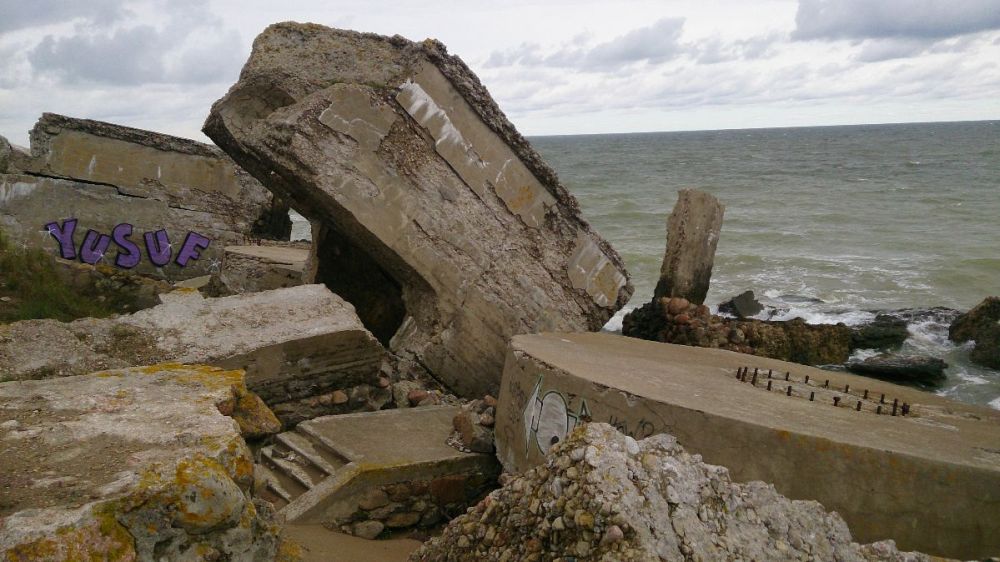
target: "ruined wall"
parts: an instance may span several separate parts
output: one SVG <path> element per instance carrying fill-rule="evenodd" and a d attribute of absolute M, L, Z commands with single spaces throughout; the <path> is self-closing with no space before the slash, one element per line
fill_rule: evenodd
<path fill-rule="evenodd" d="M 5 168 L 0 170 L 0 226 L 13 240 L 61 254 L 63 258 L 113 265 L 176 280 L 204 275 L 218 268 L 224 246 L 259 237 L 287 239 L 290 229 L 287 205 L 277 199 L 215 147 L 189 140 L 91 120 L 75 119 L 46 112 L 31 131 L 31 155 L 12 151 Z M 48 232 L 50 222 L 62 227 L 68 219 L 78 219 L 72 237 L 74 252 L 60 251 L 60 243 Z M 143 236 L 164 229 L 168 245 L 165 259 L 152 260 Z M 211 241 L 198 257 L 178 262 L 185 242 L 191 231 Z M 105 241 L 94 237 L 95 256 L 79 250 L 89 230 L 113 238 Z M 128 233 L 114 233 L 115 226 L 126 223 L 132 226 Z M 131 253 L 122 240 L 133 243 L 139 260 L 130 259 Z M 153 249 L 165 249 L 159 243 Z"/>
<path fill-rule="evenodd" d="M 212 109 L 203 131 L 238 162 L 320 228 L 314 244 L 315 279 L 354 303 L 367 327 L 395 352 L 419 362 L 458 394 L 478 397 L 497 388 L 506 344 L 513 334 L 550 330 L 598 330 L 633 292 L 620 257 L 582 218 L 577 203 L 506 118 L 472 72 L 440 44 L 331 29 L 311 24 L 281 23 L 270 27 L 258 37 L 238 83 Z"/>

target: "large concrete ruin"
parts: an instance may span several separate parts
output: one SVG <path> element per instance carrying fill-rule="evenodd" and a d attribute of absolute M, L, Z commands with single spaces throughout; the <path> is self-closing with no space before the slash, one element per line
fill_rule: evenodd
<path fill-rule="evenodd" d="M 378 386 L 385 350 L 360 322 L 351 305 L 319 284 L 215 299 L 204 299 L 196 290 L 184 289 L 160 296 L 166 303 L 134 314 L 111 319 L 83 319 L 68 323 L 51 320 L 30 320 L 0 326 L 0 380 L 25 380 L 77 375 L 104 369 L 114 369 L 163 362 L 198 363 L 245 370 L 247 385 L 279 413 L 285 422 L 302 421 L 296 411 L 297 402 L 337 390 Z M 346 411 L 347 406 L 364 408 L 364 404 L 350 404 L 331 409 L 327 413 Z M 378 389 L 387 397 L 390 390 Z"/>
<path fill-rule="evenodd" d="M 395 352 L 418 361 L 460 395 L 481 395 L 498 387 L 505 347 L 511 335 L 546 330 L 598 330 L 633 292 L 620 256 L 582 220 L 577 202 L 508 120 L 473 73 L 437 41 L 411 42 L 405 39 L 331 29 L 313 24 L 282 23 L 271 26 L 258 37 L 238 83 L 213 107 L 203 131 L 242 166 L 314 223 L 315 279 L 354 304 L 365 325 Z"/>
<path fill-rule="evenodd" d="M 270 412 L 247 394 L 242 373 L 202 366 L 158 365 L 50 380 L 0 383 L 0 450 L 4 464 L 0 476 L 0 558 L 6 560 L 162 560 L 221 559 L 256 561 L 275 560 L 280 530 L 273 518 L 273 508 L 252 498 L 253 457 L 240 432 L 245 425 L 278 427 Z M 257 404 L 258 411 L 241 410 L 244 403 Z"/>
<path fill-rule="evenodd" d="M 1000 412 L 953 402 L 924 392 L 871 379 L 726 351 L 649 342 L 605 334 L 540 334 L 514 337 L 508 355 L 496 419 L 497 454 L 507 469 L 519 473 L 543 462 L 544 454 L 584 420 L 606 422 L 637 439 L 660 433 L 671 433 L 688 451 L 702 455 L 706 462 L 727 467 L 737 481 L 762 480 L 792 499 L 815 499 L 844 517 L 858 541 L 868 542 L 893 538 L 901 548 L 963 559 L 991 556 L 1000 551 L 1000 520 L 993 516 L 1000 505 Z M 736 375 L 742 367 L 750 368 L 740 379 Z"/>
<path fill-rule="evenodd" d="M 136 264 L 123 260 L 120 265 L 145 274 L 156 274 L 174 281 L 205 275 L 218 268 L 225 245 L 240 244 L 252 238 L 287 239 L 290 229 L 287 207 L 215 147 L 186 139 L 101 122 L 44 113 L 31 132 L 31 152 L 11 148 L 8 158 L 0 158 L 0 226 L 12 241 L 52 252 L 65 258 L 117 265 L 119 256 L 130 254 L 112 234 L 118 224 L 132 225 L 124 239 L 134 244 L 140 258 Z M 92 240 L 97 251 L 93 257 L 82 251 L 62 252 L 58 241 L 45 225 L 77 219 L 71 247 L 79 250 L 89 230 L 113 238 L 116 242 Z M 176 260 L 191 231 L 211 241 L 198 257 L 179 265 Z M 155 248 L 167 253 L 164 264 L 155 264 L 148 254 L 144 234 L 165 231 L 166 238 L 155 238 Z"/>

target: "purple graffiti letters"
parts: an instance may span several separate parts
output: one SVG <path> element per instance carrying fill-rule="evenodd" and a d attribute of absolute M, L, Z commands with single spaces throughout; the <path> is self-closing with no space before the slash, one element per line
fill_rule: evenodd
<path fill-rule="evenodd" d="M 63 259 L 72 260 L 79 256 L 80 261 L 93 265 L 105 260 L 112 241 L 119 249 L 114 262 L 117 267 L 131 270 L 140 264 L 142 257 L 140 245 L 130 239 L 134 231 L 133 225 L 129 223 L 120 223 L 113 228 L 110 236 L 91 229 L 87 230 L 78 252 L 75 246 L 74 235 L 79 222 L 76 218 L 70 218 L 61 222 L 53 221 L 43 227 L 58 242 L 60 255 Z M 162 267 L 169 264 L 173 255 L 173 245 L 165 228 L 152 232 L 143 233 L 144 244 L 149 261 L 156 267 Z M 191 260 L 198 260 L 211 243 L 210 239 L 196 232 L 188 232 L 175 261 L 178 266 L 183 267 L 187 266 Z"/>
<path fill-rule="evenodd" d="M 115 261 L 116 266 L 125 269 L 131 269 L 138 265 L 141 259 L 141 255 L 139 247 L 129 239 L 134 227 L 126 222 L 115 226 L 112 232 L 112 237 L 114 241 L 123 251 L 118 252 Z"/>
<path fill-rule="evenodd" d="M 77 223 L 77 219 L 69 219 L 64 221 L 62 225 L 57 222 L 53 222 L 46 224 L 44 228 L 58 241 L 60 248 L 60 254 L 63 259 L 71 260 L 76 258 L 76 253 L 73 240 L 73 236 Z"/>
<path fill-rule="evenodd" d="M 195 232 L 189 232 L 186 237 L 181 249 L 176 259 L 176 263 L 181 267 L 185 267 L 190 259 L 196 260 L 200 258 L 200 250 L 208 247 L 210 243 L 209 239 Z"/>

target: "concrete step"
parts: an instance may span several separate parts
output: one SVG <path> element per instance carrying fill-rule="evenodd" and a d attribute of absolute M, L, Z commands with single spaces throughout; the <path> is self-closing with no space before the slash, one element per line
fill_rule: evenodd
<path fill-rule="evenodd" d="M 261 469 L 266 482 L 265 488 L 269 492 L 268 498 L 279 510 L 333 474 L 348 463 L 345 458 L 308 434 L 295 430 L 276 435 L 274 443 L 261 448 Z"/>

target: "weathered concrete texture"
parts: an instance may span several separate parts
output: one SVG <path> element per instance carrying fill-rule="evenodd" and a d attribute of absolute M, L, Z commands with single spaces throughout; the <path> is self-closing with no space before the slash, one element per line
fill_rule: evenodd
<path fill-rule="evenodd" d="M 996 369 L 1000 369 L 1000 297 L 988 297 L 975 307 L 958 317 L 951 325 L 949 331 L 949 337 L 952 341 L 959 342 L 975 341 L 974 346 L 970 354 L 971 360 L 982 365 Z"/>
<path fill-rule="evenodd" d="M 471 70 L 433 39 L 421 43 L 306 24 L 284 23 L 270 26 L 256 40 L 239 82 L 213 108 L 203 130 L 239 163 L 313 222 L 321 232 L 314 236 L 318 281 L 353 303 L 371 331 L 400 354 L 414 357 L 459 394 L 480 396 L 496 388 L 502 368 L 504 348 L 510 335 L 541 330 L 598 330 L 628 299 L 632 290 L 620 257 L 581 219 L 578 204 L 504 116 Z"/>
<path fill-rule="evenodd" d="M 0 383 L 0 479 L 3 483 L 3 500 L 0 504 L 0 557 L 6 560 L 186 560 L 195 559 L 273 560 L 277 547 L 279 529 L 272 521 L 270 506 L 252 499 L 253 463 L 251 452 L 242 438 L 239 424 L 219 410 L 234 410 L 248 395 L 242 373 L 201 366 L 159 365 L 44 381 Z"/>
<path fill-rule="evenodd" d="M 213 275 L 209 290 L 214 294 L 227 295 L 257 292 L 301 285 L 305 283 L 306 268 L 310 250 L 309 244 L 289 243 L 282 245 L 275 244 L 243 246 L 227 246 L 224 251 L 223 262 L 219 271 Z"/>
<path fill-rule="evenodd" d="M 162 267 L 162 274 L 173 280 L 205 275 L 222 259 L 222 247 L 256 237 L 287 239 L 290 229 L 287 205 L 277 199 L 217 148 L 190 140 L 94 121 L 45 113 L 31 132 L 32 145 L 30 158 L 12 162 L 0 176 L 0 225 L 13 239 L 58 253 L 58 242 L 43 229 L 46 223 L 73 218 L 79 219 L 73 239 L 78 249 L 88 228 L 110 236 L 115 225 L 129 222 L 134 228 L 130 240 L 143 250 L 143 259 L 136 268 L 143 273 L 156 273 L 156 268 L 146 256 L 142 234 L 166 229 L 176 258 L 188 232 L 193 231 L 212 240 L 199 259 L 182 268 L 173 261 Z M 114 263 L 117 247 L 113 242 L 106 256 L 106 263 Z"/>
<path fill-rule="evenodd" d="M 835 513 L 829 513 L 815 501 L 790 501 L 765 482 L 733 483 L 726 468 L 702 463 L 700 456 L 687 453 L 671 435 L 657 435 L 637 442 L 608 425 L 596 423 L 575 429 L 566 441 L 555 446 L 544 464 L 513 480 L 465 514 L 452 521 L 440 536 L 431 539 L 409 558 L 414 561 L 450 562 L 488 560 L 515 560 L 529 562 L 572 559 L 580 561 L 647 562 L 701 560 L 768 560 L 929 561 L 929 557 L 916 553 L 900 553 L 891 541 L 862 546 L 853 542 L 847 524 Z"/>
<path fill-rule="evenodd" d="M 259 486 L 270 492 L 284 519 L 298 524 L 319 523 L 355 534 L 379 534 L 383 528 L 397 529 L 414 526 L 429 526 L 462 511 L 491 489 L 500 468 L 493 455 L 460 452 L 445 443 L 458 408 L 447 406 L 426 407 L 321 417 L 298 424 L 296 431 L 279 434 L 274 444 L 262 450 L 264 461 Z"/>
<path fill-rule="evenodd" d="M 361 324 L 350 305 L 318 284 L 215 299 L 204 299 L 197 291 L 186 289 L 163 295 L 167 302 L 159 306 L 115 319 L 84 319 L 68 323 L 45 320 L 22 321 L 0 327 L 0 376 L 7 381 L 75 375 L 101 369 L 128 367 L 162 361 L 208 364 L 246 370 L 248 386 L 271 406 L 316 395 L 333 390 L 364 384 L 377 385 L 385 350 Z"/>
<path fill-rule="evenodd" d="M 894 539 L 902 548 L 967 559 L 1000 553 L 1000 519 L 989 516 L 1000 508 L 1000 411 L 959 404 L 927 393 L 861 377 L 724 351 L 649 342 L 605 334 L 545 334 L 514 337 L 508 357 L 496 420 L 498 455 L 508 470 L 523 471 L 543 462 L 543 454 L 581 420 L 608 422 L 637 439 L 664 432 L 675 436 L 684 447 L 711 463 L 728 467 L 737 481 L 763 480 L 791 499 L 815 499 L 842 515 L 860 541 Z M 741 382 L 734 375 L 745 365 L 758 372 Z M 902 416 L 902 403 L 910 404 L 908 415 Z M 896 399 L 898 415 L 890 416 Z"/>
<path fill-rule="evenodd" d="M 698 306 L 703 303 L 709 289 L 715 253 L 721 230 L 725 207 L 712 195 L 698 190 L 684 189 L 678 192 L 678 199 L 667 223 L 667 244 L 661 268 L 660 278 L 654 292 L 654 299 L 665 297 L 684 297 Z"/>

